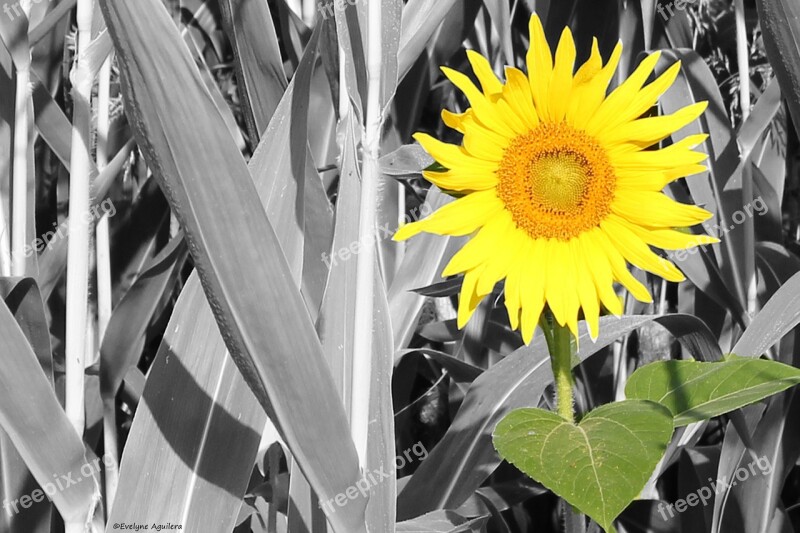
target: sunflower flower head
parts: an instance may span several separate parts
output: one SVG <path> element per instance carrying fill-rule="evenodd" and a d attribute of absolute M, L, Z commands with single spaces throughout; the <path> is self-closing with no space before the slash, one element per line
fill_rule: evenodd
<path fill-rule="evenodd" d="M 618 282 L 640 301 L 652 302 L 649 290 L 628 271 L 628 263 L 674 282 L 685 280 L 683 274 L 670 262 L 652 251 L 651 246 L 670 251 L 718 242 L 714 237 L 679 231 L 709 219 L 712 214 L 696 206 L 678 203 L 661 192 L 672 181 L 704 171 L 705 154 L 693 150 L 708 137 L 695 134 L 660 150 L 650 148 L 698 118 L 708 106 L 704 101 L 665 116 L 644 116 L 676 79 L 681 65 L 677 63 L 646 85 L 661 55 L 657 52 L 646 57 L 632 75 L 609 94 L 608 89 L 622 53 L 619 44 L 604 65 L 595 39 L 590 59 L 575 72 L 576 49 L 569 27 L 564 30 L 553 58 L 539 18 L 535 14 L 530 21 L 531 46 L 526 58 L 528 74 L 510 66 L 505 68 L 505 84 L 498 79 L 486 58 L 470 50 L 467 57 L 481 86 L 480 91 L 465 74 L 443 67 L 446 77 L 465 94 L 471 107 L 463 114 L 441 113 L 445 124 L 463 134 L 462 145 L 451 145 L 421 133 L 414 137 L 446 171 L 425 171 L 425 178 L 442 189 L 460 196 L 425 219 L 399 228 L 395 240 L 405 240 L 421 232 L 444 235 L 472 237 L 443 270 L 444 277 L 464 273 L 458 312 L 458 325 L 463 328 L 482 299 L 491 293 L 498 281 L 505 280 L 505 303 L 512 328 L 521 329 L 524 341 L 529 344 L 546 304 L 560 325 L 567 325 L 576 337 L 581 309 L 593 338 L 597 337 L 601 306 L 617 316 L 624 311 L 613 284 Z"/>

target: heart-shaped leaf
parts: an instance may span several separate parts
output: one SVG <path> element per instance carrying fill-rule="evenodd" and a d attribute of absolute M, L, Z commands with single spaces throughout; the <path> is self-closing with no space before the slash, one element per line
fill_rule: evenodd
<path fill-rule="evenodd" d="M 629 400 L 601 406 L 587 415 L 576 425 L 553 412 L 535 408 L 526 408 L 513 411 L 498 424 L 493 436 L 495 446 L 502 457 L 600 524 L 607 532 L 615 532 L 612 522 L 641 491 L 664 452 L 672 434 L 672 417 L 667 409 L 653 402 L 637 400 Z"/>
<path fill-rule="evenodd" d="M 674 423 L 677 427 L 704 420 L 735 410 L 787 389 L 800 382 L 800 369 L 774 361 L 746 358 L 733 357 L 721 362 L 671 361 L 656 362 L 642 367 L 631 376 L 626 388 L 626 396 L 631 399 L 648 400 L 662 404 L 670 410 L 675 418 Z"/>

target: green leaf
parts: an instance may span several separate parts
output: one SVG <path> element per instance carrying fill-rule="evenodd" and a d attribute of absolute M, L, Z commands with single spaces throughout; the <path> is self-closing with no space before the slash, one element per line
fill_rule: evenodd
<path fill-rule="evenodd" d="M 520 348 L 487 370 L 472 383 L 461 406 L 447 432 L 405 485 L 398 499 L 398 516 L 402 521 L 436 509 L 457 508 L 470 497 L 499 465 L 500 461 L 492 446 L 491 433 L 498 422 L 513 409 L 537 405 L 546 387 L 553 379 L 549 363 L 549 354 L 543 336 L 539 335 L 530 346 Z M 579 358 L 583 361 L 597 353 L 617 339 L 651 322 L 656 322 L 670 331 L 689 353 L 701 354 L 708 359 L 719 359 L 721 355 L 715 338 L 702 321 L 688 315 L 666 315 L 661 317 L 647 316 L 601 317 L 599 338 L 593 343 L 584 324 L 580 324 Z"/>
<path fill-rule="evenodd" d="M 672 412 L 677 427 L 708 419 L 743 407 L 785 390 L 800 382 L 800 369 L 773 361 L 735 357 L 725 361 L 708 363 L 693 361 L 663 361 L 644 366 L 632 375 L 626 387 L 626 396 L 631 399 L 648 400 L 662 404 Z"/>
<path fill-rule="evenodd" d="M 500 455 L 601 525 L 606 531 L 614 532 L 613 522 L 617 517 L 640 492 L 666 449 L 673 431 L 670 414 L 664 407 L 652 402 L 637 400 L 627 400 L 601 406 L 588 414 L 576 425 L 564 419 L 554 412 L 533 408 L 514 410 L 499 423 L 493 435 L 494 444 Z"/>

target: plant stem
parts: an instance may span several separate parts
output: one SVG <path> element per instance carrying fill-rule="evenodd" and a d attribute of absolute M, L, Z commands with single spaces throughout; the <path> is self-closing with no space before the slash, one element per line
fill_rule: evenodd
<path fill-rule="evenodd" d="M 84 406 L 84 382 L 88 303 L 89 251 L 90 247 L 89 221 L 86 215 L 90 208 L 90 161 L 89 142 L 91 113 L 89 101 L 92 83 L 89 66 L 85 57 L 85 51 L 90 43 L 93 4 L 92 0 L 79 0 L 77 8 L 78 38 L 77 59 L 72 75 L 73 88 L 72 93 L 74 102 L 69 199 L 69 232 L 70 238 L 67 263 L 66 364 L 66 413 L 78 435 L 82 437 L 85 423 Z"/>
<path fill-rule="evenodd" d="M 112 289 L 110 255 L 110 229 L 109 218 L 106 213 L 98 222 L 96 228 L 96 252 L 98 327 L 98 343 L 102 344 L 112 311 Z M 97 143 L 96 147 L 97 167 L 100 172 L 107 167 L 109 159 L 108 144 L 110 97 L 110 82 L 111 66 L 113 55 L 113 51 L 106 59 L 98 75 L 97 119 Z M 106 514 L 110 516 L 114 498 L 118 484 L 118 466 L 119 458 L 117 436 L 115 402 L 113 398 L 104 402 L 103 425 L 104 451 L 106 456 L 111 456 L 114 460 L 107 463 L 105 469 Z"/>
<path fill-rule="evenodd" d="M 571 332 L 567 326 L 558 324 L 551 311 L 547 309 L 543 314 L 540 323 L 542 330 L 544 331 L 549 350 L 556 391 L 557 412 L 563 419 L 575 424 L 574 402 L 573 393 L 575 381 L 572 371 L 572 359 L 576 352 L 576 343 Z M 565 533 L 585 533 L 585 517 L 574 510 L 568 502 L 563 501 L 565 521 Z"/>
<path fill-rule="evenodd" d="M 736 23 L 737 55 L 739 78 L 740 105 L 742 113 L 742 124 L 748 119 L 751 109 L 751 92 L 749 50 L 744 3 L 743 0 L 734 0 Z M 757 313 L 758 309 L 757 277 L 755 268 L 755 237 L 754 220 L 751 215 L 744 222 L 744 241 L 745 259 L 744 272 L 746 287 L 747 311 L 751 318 Z M 749 161 L 745 161 L 743 166 L 742 187 L 742 196 L 743 206 L 750 206 L 754 199 L 753 173 Z"/>
<path fill-rule="evenodd" d="M 15 112 L 13 140 L 14 144 L 14 151 L 12 169 L 12 212 L 11 233 L 11 275 L 21 277 L 25 275 L 26 265 L 26 257 L 24 251 L 27 239 L 28 197 L 29 122 L 28 114 L 30 99 L 29 85 L 30 81 L 30 75 L 29 64 L 18 66 L 15 74 L 16 80 Z"/>
<path fill-rule="evenodd" d="M 361 195 L 359 231 L 360 252 L 357 261 L 357 276 L 355 310 L 355 327 L 352 376 L 351 431 L 362 468 L 366 466 L 369 410 L 372 376 L 372 351 L 374 288 L 377 259 L 375 238 L 380 172 L 378 160 L 380 155 L 382 115 L 380 98 L 381 92 L 383 59 L 382 46 L 382 1 L 368 2 L 368 50 L 367 73 L 368 85 Z"/>
<path fill-rule="evenodd" d="M 556 390 L 557 413 L 565 419 L 574 422 L 573 397 L 574 379 L 571 368 L 572 357 L 575 352 L 575 345 L 572 338 L 572 334 L 567 326 L 559 325 L 552 313 L 548 310 L 543 314 L 542 327 L 545 333 L 551 360 L 551 364 L 555 382 Z"/>

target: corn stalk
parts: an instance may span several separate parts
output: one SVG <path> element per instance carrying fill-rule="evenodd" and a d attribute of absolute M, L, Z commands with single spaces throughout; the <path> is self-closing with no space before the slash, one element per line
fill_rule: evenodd
<path fill-rule="evenodd" d="M 379 178 L 380 174 L 379 162 L 381 135 L 381 105 L 380 101 L 382 77 L 382 1 L 368 2 L 368 46 L 367 69 L 368 89 L 365 128 L 359 234 L 361 249 L 357 262 L 357 278 L 353 364 L 351 433 L 363 468 L 366 463 L 369 416 L 369 405 L 372 376 L 372 353 L 374 288 L 377 256 L 374 236 L 376 229 Z"/>
<path fill-rule="evenodd" d="M 85 421 L 84 408 L 84 379 L 87 324 L 90 239 L 90 222 L 87 215 L 90 209 L 90 130 L 91 120 L 90 97 L 92 82 L 90 68 L 85 53 L 90 42 L 93 8 L 93 0 L 78 0 L 77 19 L 78 30 L 76 60 L 71 75 L 74 108 L 73 119 L 71 157 L 71 169 L 69 193 L 69 232 L 70 238 L 67 263 L 66 358 L 66 413 L 78 435 L 83 435 Z"/>

